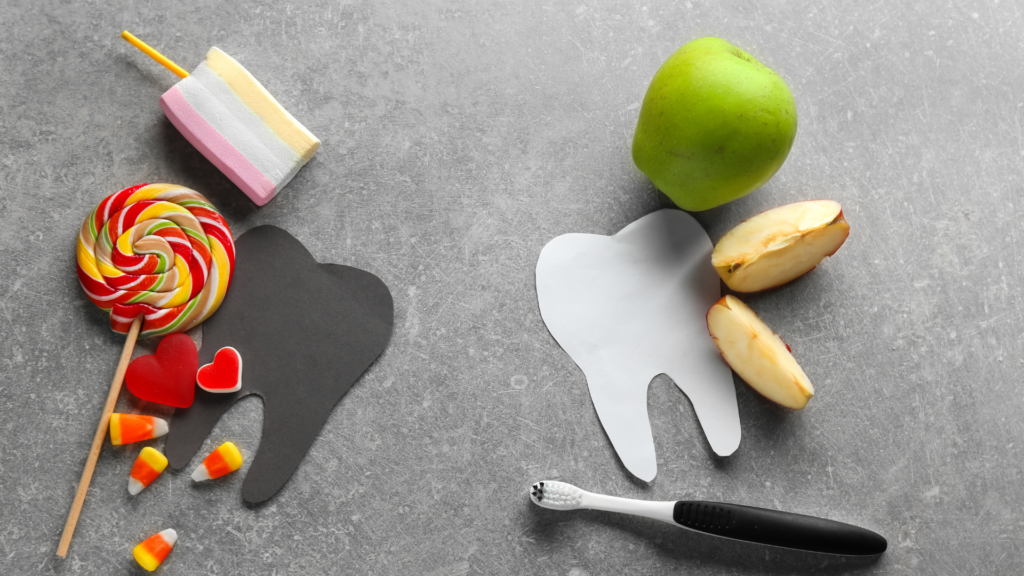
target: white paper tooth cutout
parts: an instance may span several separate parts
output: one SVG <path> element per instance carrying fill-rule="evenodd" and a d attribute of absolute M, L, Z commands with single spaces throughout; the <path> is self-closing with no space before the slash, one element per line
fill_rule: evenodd
<path fill-rule="evenodd" d="M 647 411 L 647 390 L 652 378 L 664 372 L 689 398 L 712 449 L 720 456 L 731 455 L 741 442 L 736 393 L 731 373 L 708 334 L 705 317 L 708 310 L 720 296 L 720 279 L 711 264 L 712 241 L 693 217 L 680 210 L 664 209 L 641 218 L 614 235 L 566 234 L 553 239 L 541 252 L 536 271 L 537 292 L 542 317 L 554 338 L 584 372 L 598 416 L 619 457 L 630 472 L 646 482 L 655 478 L 657 468 L 653 439 Z"/>

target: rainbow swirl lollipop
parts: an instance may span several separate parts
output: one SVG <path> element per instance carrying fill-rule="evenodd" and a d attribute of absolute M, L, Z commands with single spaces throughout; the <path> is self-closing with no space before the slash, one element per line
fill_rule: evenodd
<path fill-rule="evenodd" d="M 203 195 L 184 187 L 168 184 L 142 184 L 125 189 L 104 199 L 82 224 L 77 247 L 77 271 L 80 282 L 90 300 L 97 306 L 109 312 L 113 331 L 127 334 L 132 321 L 141 314 L 144 318 L 140 337 L 144 338 L 187 330 L 201 323 L 218 309 L 230 284 L 234 268 L 235 250 L 230 230 L 225 220 Z"/>
<path fill-rule="evenodd" d="M 142 184 L 125 189 L 104 199 L 83 223 L 77 245 L 77 271 L 79 279 L 89 299 L 100 308 L 109 311 L 113 331 L 128 334 L 58 547 L 57 556 L 66 557 L 137 337 L 143 338 L 188 330 L 204 321 L 217 310 L 223 300 L 233 275 L 235 251 L 230 230 L 225 220 L 203 196 L 190 189 L 170 184 Z"/>

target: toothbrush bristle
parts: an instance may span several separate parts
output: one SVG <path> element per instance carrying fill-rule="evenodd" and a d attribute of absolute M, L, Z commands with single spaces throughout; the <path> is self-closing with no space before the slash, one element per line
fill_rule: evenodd
<path fill-rule="evenodd" d="M 576 508 L 580 505 L 583 492 L 578 488 L 570 484 L 556 481 L 542 481 L 531 485 L 531 498 L 534 503 L 545 508 L 560 510 L 568 510 Z"/>

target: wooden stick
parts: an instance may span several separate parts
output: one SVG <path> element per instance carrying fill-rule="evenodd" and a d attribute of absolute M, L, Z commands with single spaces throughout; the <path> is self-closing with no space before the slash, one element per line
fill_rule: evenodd
<path fill-rule="evenodd" d="M 144 42 L 139 39 L 127 31 L 123 31 L 121 37 L 146 54 L 175 74 L 182 78 L 189 76 L 188 72 L 183 69 Z"/>
<path fill-rule="evenodd" d="M 131 325 L 104 407 L 93 441 L 60 542 L 57 553 L 62 558 L 66 557 L 81 511 L 107 431 L 111 415 L 117 400 L 122 384 L 143 320 L 143 316 L 136 317 Z"/>

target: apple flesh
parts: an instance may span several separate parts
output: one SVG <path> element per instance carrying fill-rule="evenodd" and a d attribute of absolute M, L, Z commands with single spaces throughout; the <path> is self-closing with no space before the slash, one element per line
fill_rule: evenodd
<path fill-rule="evenodd" d="M 723 358 L 738 375 L 764 397 L 783 406 L 794 409 L 803 409 L 814 393 L 813 386 L 791 353 L 788 346 L 745 304 L 734 296 L 727 295 L 714 304 L 706 315 L 708 329 Z"/>
<path fill-rule="evenodd" d="M 769 210 L 739 224 L 720 239 L 712 252 L 712 265 L 729 288 L 738 292 L 754 292 L 782 285 L 814 269 L 821 260 L 835 253 L 848 237 L 850 228 L 844 217 L 840 203 L 829 200 L 819 200 L 794 203 Z"/>
<path fill-rule="evenodd" d="M 783 78 L 746 52 L 721 39 L 710 37 L 689 42 L 669 57 L 654 75 L 643 100 L 632 144 L 632 155 L 635 165 L 681 209 L 693 211 L 707 210 L 743 196 L 767 182 L 783 164 L 791 149 L 797 131 L 797 112 L 793 96 Z"/>

